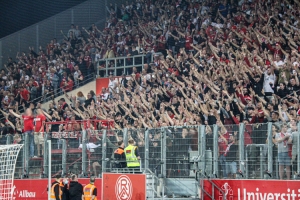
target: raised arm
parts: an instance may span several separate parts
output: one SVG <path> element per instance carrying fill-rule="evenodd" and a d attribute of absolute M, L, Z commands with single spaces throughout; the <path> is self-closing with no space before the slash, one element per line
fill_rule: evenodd
<path fill-rule="evenodd" d="M 11 109 L 8 111 L 16 117 L 21 119 L 22 117 L 22 116 L 16 113 Z"/>

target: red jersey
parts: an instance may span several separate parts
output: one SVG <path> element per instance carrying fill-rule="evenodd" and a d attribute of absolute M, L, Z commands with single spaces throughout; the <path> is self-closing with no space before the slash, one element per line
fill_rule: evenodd
<path fill-rule="evenodd" d="M 88 69 L 90 67 L 92 60 L 90 56 L 85 56 L 84 59 L 85 62 Z"/>
<path fill-rule="evenodd" d="M 166 41 L 165 37 L 162 35 L 161 35 L 158 42 L 158 49 L 160 50 L 164 50 L 165 48 L 165 43 L 162 43 Z"/>
<path fill-rule="evenodd" d="M 43 115 L 37 115 L 34 119 L 35 128 L 34 132 L 44 132 L 44 128 L 43 123 L 44 122 L 46 121 L 46 117 Z"/>
<path fill-rule="evenodd" d="M 28 131 L 33 131 L 34 127 L 33 126 L 34 117 L 32 116 L 22 115 L 23 120 L 24 122 L 24 126 L 23 131 L 24 133 Z"/>
<path fill-rule="evenodd" d="M 71 91 L 73 89 L 74 83 L 72 80 L 70 80 L 66 83 L 68 84 L 64 86 L 65 91 Z"/>
<path fill-rule="evenodd" d="M 22 89 L 24 90 L 20 92 L 21 97 L 26 101 L 30 100 L 29 99 L 29 93 L 27 89 Z"/>
<path fill-rule="evenodd" d="M 193 48 L 192 49 L 191 45 L 193 41 L 193 38 L 190 36 L 185 36 L 185 49 L 188 50 L 192 50 Z"/>

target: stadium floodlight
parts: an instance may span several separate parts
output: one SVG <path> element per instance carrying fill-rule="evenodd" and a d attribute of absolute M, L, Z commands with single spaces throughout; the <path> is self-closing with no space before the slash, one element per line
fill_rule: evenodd
<path fill-rule="evenodd" d="M 14 176 L 17 158 L 21 148 L 23 147 L 23 144 L 12 144 L 10 145 L 0 145 L 0 199 L 3 200 L 11 200 L 13 197 Z"/>

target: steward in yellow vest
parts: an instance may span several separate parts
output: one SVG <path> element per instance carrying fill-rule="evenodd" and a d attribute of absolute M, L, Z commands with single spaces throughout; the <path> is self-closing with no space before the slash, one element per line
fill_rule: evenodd
<path fill-rule="evenodd" d="M 61 200 L 62 196 L 62 190 L 61 183 L 60 181 L 61 177 L 62 176 L 58 175 L 57 174 L 56 179 L 52 184 L 50 192 L 50 200 Z"/>
<path fill-rule="evenodd" d="M 134 146 L 134 141 L 133 139 L 129 139 L 128 144 L 128 146 L 124 149 L 125 153 L 127 165 L 128 168 L 139 168 L 140 166 L 140 161 L 139 163 L 140 157 L 138 151 L 137 146 Z"/>
<path fill-rule="evenodd" d="M 95 177 L 91 177 L 90 179 L 90 183 L 84 187 L 83 192 L 83 200 L 97 200 L 97 189 L 95 185 L 94 186 L 95 181 Z"/>

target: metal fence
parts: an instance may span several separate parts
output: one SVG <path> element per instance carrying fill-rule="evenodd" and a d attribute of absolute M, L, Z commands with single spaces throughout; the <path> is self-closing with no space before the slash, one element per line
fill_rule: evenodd
<path fill-rule="evenodd" d="M 71 26 L 69 25 L 73 24 L 78 25 L 80 28 L 85 27 L 90 27 L 92 23 L 99 25 L 99 29 L 103 27 L 105 22 L 108 15 L 106 8 L 110 3 L 114 4 L 117 3 L 119 7 L 121 4 L 126 2 L 125 0 L 106 0 L 102 1 L 96 0 L 89 0 L 87 1 L 67 10 L 38 23 L 12 34 L 0 39 L 0 69 L 6 63 L 9 57 L 15 58 L 17 52 L 28 52 L 28 47 L 34 47 L 35 50 L 38 50 L 40 46 L 45 47 L 53 38 L 57 38 L 58 41 L 64 38 L 61 33 L 61 29 L 66 35 Z M 127 2 L 131 2 L 130 0 Z"/>
<path fill-rule="evenodd" d="M 139 171 L 151 170 L 157 177 L 172 178 L 195 178 L 198 171 L 207 177 L 242 179 L 278 179 L 282 169 L 284 179 L 300 173 L 300 134 L 296 129 L 300 130 L 300 122 L 298 126 L 290 124 L 287 128 L 288 137 L 283 141 L 278 143 L 274 140 L 281 138 L 285 131 L 281 131 L 281 124 L 242 124 L 236 125 L 220 126 L 216 125 L 212 126 L 165 127 L 154 129 L 95 130 L 97 125 L 93 128 L 82 130 L 78 127 L 77 131 L 45 133 L 44 154 L 42 158 L 29 158 L 29 140 L 27 135 L 21 135 L 22 140 L 18 141 L 25 145 L 19 156 L 17 163 L 16 178 L 37 177 L 47 177 L 47 156 L 47 139 L 52 139 L 52 172 L 51 177 L 58 173 L 66 174 L 71 172 L 79 174 L 84 177 L 92 175 L 101 176 L 101 172 L 121 172 L 116 164 L 117 162 L 113 155 L 118 146 L 118 141 L 123 140 L 126 148 L 129 139 L 133 139 L 141 157 Z M 7 145 L 17 140 L 15 136 L 7 135 L 6 140 Z M 281 169 L 277 160 L 284 159 L 285 167 Z M 286 153 L 284 158 L 280 153 L 286 148 Z M 127 168 L 120 170 L 125 172 Z"/>
<path fill-rule="evenodd" d="M 129 75 L 133 73 L 132 68 L 136 67 L 139 72 L 141 72 L 144 66 L 144 64 L 149 64 L 153 61 L 153 57 L 151 53 L 151 55 L 139 54 L 141 55 L 131 56 L 121 57 L 109 58 L 103 59 L 97 62 L 96 67 L 97 65 L 97 73 L 98 77 L 106 77 L 110 75 L 120 76 L 123 74 Z"/>

